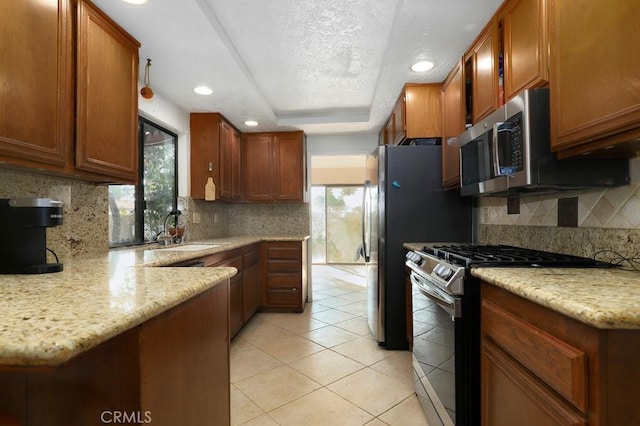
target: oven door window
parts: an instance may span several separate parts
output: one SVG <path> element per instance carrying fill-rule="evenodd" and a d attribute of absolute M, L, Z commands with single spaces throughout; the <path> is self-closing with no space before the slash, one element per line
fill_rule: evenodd
<path fill-rule="evenodd" d="M 415 386 L 423 386 L 415 391 L 426 413 L 436 415 L 446 424 L 455 423 L 456 382 L 455 377 L 455 324 L 451 315 L 447 312 L 435 301 L 425 295 L 415 283 L 412 287 L 413 301 L 413 354 L 421 371 L 416 372 L 421 379 Z"/>

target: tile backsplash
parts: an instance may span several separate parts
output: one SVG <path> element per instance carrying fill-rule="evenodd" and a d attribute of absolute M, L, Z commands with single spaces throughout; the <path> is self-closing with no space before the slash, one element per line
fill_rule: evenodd
<path fill-rule="evenodd" d="M 20 198 L 27 197 L 54 198 L 64 202 L 63 215 L 63 225 L 47 228 L 47 246 L 56 253 L 63 263 L 69 259 L 89 256 L 108 252 L 108 186 L 91 184 L 80 181 L 48 176 L 6 169 L 0 169 L 0 198 Z M 54 261 L 51 257 L 47 261 Z"/>
<path fill-rule="evenodd" d="M 621 187 L 597 190 L 588 190 L 533 196 L 521 196 L 519 214 L 508 214 L 506 198 L 483 197 L 478 199 L 478 242 L 485 244 L 512 244 L 538 249 L 558 251 L 562 253 L 591 256 L 598 250 L 609 249 L 630 256 L 640 254 L 640 159 L 635 159 L 630 161 L 631 169 L 631 184 Z M 558 213 L 559 199 L 577 197 L 577 227 L 563 227 L 558 225 Z"/>
<path fill-rule="evenodd" d="M 187 229 L 187 238 L 193 241 L 231 236 L 253 235 L 258 236 L 298 236 L 310 234 L 310 217 L 309 204 L 296 203 L 288 204 L 266 204 L 211 202 L 199 201 L 186 197 L 181 199 L 179 203 L 188 220 Z M 194 223 L 194 214 L 199 217 L 201 223 Z"/>
<path fill-rule="evenodd" d="M 42 197 L 59 199 L 64 202 L 64 214 L 63 225 L 55 227 L 47 228 L 47 246 L 57 253 L 61 263 L 71 259 L 107 253 L 109 249 L 108 244 L 108 186 L 88 183 L 82 181 L 49 176 L 22 171 L 0 168 L 0 198 Z M 183 212 L 179 222 L 186 227 L 187 240 L 193 241 L 231 236 L 251 235 L 268 236 L 298 236 L 310 234 L 309 204 L 237 204 L 221 202 L 207 202 L 194 200 L 189 197 L 180 197 L 178 201 L 179 207 Z M 199 220 L 194 222 L 194 212 Z"/>

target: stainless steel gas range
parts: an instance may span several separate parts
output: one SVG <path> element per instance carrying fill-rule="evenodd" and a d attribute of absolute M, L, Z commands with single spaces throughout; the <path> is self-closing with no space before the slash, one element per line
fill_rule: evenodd
<path fill-rule="evenodd" d="M 411 269 L 413 328 L 412 350 L 416 393 L 427 416 L 430 425 L 480 425 L 480 282 L 469 273 L 473 267 L 609 267 L 614 266 L 593 259 L 507 246 L 457 245 L 429 244 L 421 249 L 407 253 L 405 264 Z"/>

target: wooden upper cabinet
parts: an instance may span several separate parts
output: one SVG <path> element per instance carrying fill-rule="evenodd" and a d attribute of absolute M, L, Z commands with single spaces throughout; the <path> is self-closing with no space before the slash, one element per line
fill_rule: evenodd
<path fill-rule="evenodd" d="M 219 128 L 221 120 L 220 114 L 214 113 L 190 113 L 190 192 L 192 199 L 204 200 L 205 186 L 209 177 L 212 177 L 215 184 L 217 185 L 220 180 L 220 158 L 218 146 L 219 146 Z M 216 186 L 216 193 L 220 189 Z"/>
<path fill-rule="evenodd" d="M 449 189 L 459 187 L 460 179 L 459 147 L 457 138 L 465 129 L 465 117 L 463 65 L 461 60 L 448 76 L 443 85 L 442 94 L 442 127 L 443 131 L 442 152 L 442 173 L 443 185 L 445 189 Z"/>
<path fill-rule="evenodd" d="M 393 136 L 391 139 L 391 144 L 397 144 L 403 141 L 407 137 L 406 114 L 406 89 L 404 89 L 394 106 L 392 112 L 390 120 L 393 130 Z"/>
<path fill-rule="evenodd" d="M 76 109 L 76 148 L 75 165 L 77 169 L 114 177 L 123 182 L 136 182 L 138 169 L 137 116 L 138 107 L 137 102 L 138 53 L 139 43 L 125 32 L 102 12 L 89 2 L 78 1 Z"/>
<path fill-rule="evenodd" d="M 88 1 L 62 0 L 47 2 L 25 0 L 0 3 L 0 37 L 2 44 L 0 51 L 0 161 L 36 170 L 102 182 L 136 183 L 138 167 L 137 79 L 139 43 Z"/>
<path fill-rule="evenodd" d="M 402 144 L 407 140 L 423 138 L 438 138 L 442 136 L 441 107 L 441 92 L 442 86 L 438 84 L 406 84 L 403 89 L 392 111 L 391 117 L 387 125 L 387 141 L 391 144 Z"/>
<path fill-rule="evenodd" d="M 513 0 L 506 3 L 500 14 L 500 19 L 502 23 L 502 29 L 504 72 L 504 90 L 505 100 L 509 100 L 526 89 L 543 86 L 548 83 L 548 61 L 547 0 Z"/>
<path fill-rule="evenodd" d="M 474 124 L 498 108 L 498 47 L 499 43 L 497 25 L 497 20 L 493 17 L 489 23 L 480 34 L 468 52 L 465 56 L 465 63 L 470 63 L 471 75 L 464 76 L 471 80 L 472 100 L 472 121 Z"/>
<path fill-rule="evenodd" d="M 241 171 L 240 134 L 220 113 L 191 113 L 190 118 L 190 132 L 191 154 L 190 166 L 191 188 L 191 198 L 204 200 L 204 190 L 208 177 L 212 177 L 216 188 L 216 199 L 239 200 L 241 196 Z"/>
<path fill-rule="evenodd" d="M 242 142 L 242 161 L 244 200 L 259 202 L 304 202 L 306 190 L 306 164 L 304 144 L 304 134 L 300 132 L 275 132 L 273 133 L 258 133 L 244 134 Z"/>
<path fill-rule="evenodd" d="M 275 158 L 274 187 L 274 197 L 275 201 L 283 201 L 298 202 L 304 200 L 305 184 L 305 153 L 303 140 L 303 136 L 301 132 L 290 132 L 276 135 L 274 141 Z"/>
<path fill-rule="evenodd" d="M 5 156 L 17 159 L 64 167 L 70 159 L 70 151 L 73 140 L 73 95 L 72 20 L 70 14 L 70 0 L 44 2 L 32 0 L 0 2 L 0 76 L 0 158 L 3 162 Z"/>
<path fill-rule="evenodd" d="M 243 134 L 242 147 L 243 181 L 244 199 L 248 201 L 273 201 L 274 197 L 273 174 L 274 154 L 271 134 L 253 133 L 255 134 Z"/>
<path fill-rule="evenodd" d="M 632 152 L 638 149 L 640 134 L 640 44 L 640 2 L 633 0 L 611 0 L 606 2 L 549 0 L 550 76 L 551 128 L 552 150 L 560 151 L 559 156 L 577 155 L 600 150 L 610 153 L 617 151 Z"/>
<path fill-rule="evenodd" d="M 393 143 L 392 139 L 394 134 L 393 127 L 395 123 L 395 115 L 392 110 L 391 116 L 380 132 L 380 134 L 378 137 L 378 141 L 379 145 L 388 145 Z"/>
<path fill-rule="evenodd" d="M 240 144 L 240 135 L 238 131 L 225 121 L 221 121 L 219 130 L 220 132 L 220 163 L 219 167 L 220 171 L 219 192 L 220 199 L 236 200 L 241 198 L 241 167 Z"/>

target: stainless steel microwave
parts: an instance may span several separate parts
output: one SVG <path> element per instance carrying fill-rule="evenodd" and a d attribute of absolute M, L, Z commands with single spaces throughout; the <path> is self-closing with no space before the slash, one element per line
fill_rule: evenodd
<path fill-rule="evenodd" d="M 506 196 L 521 193 L 533 193 L 597 187 L 607 187 L 625 185 L 629 183 L 629 159 L 597 159 L 583 158 L 558 160 L 556 154 L 550 151 L 550 123 L 549 88 L 526 90 L 459 136 L 461 195 L 483 195 Z"/>

